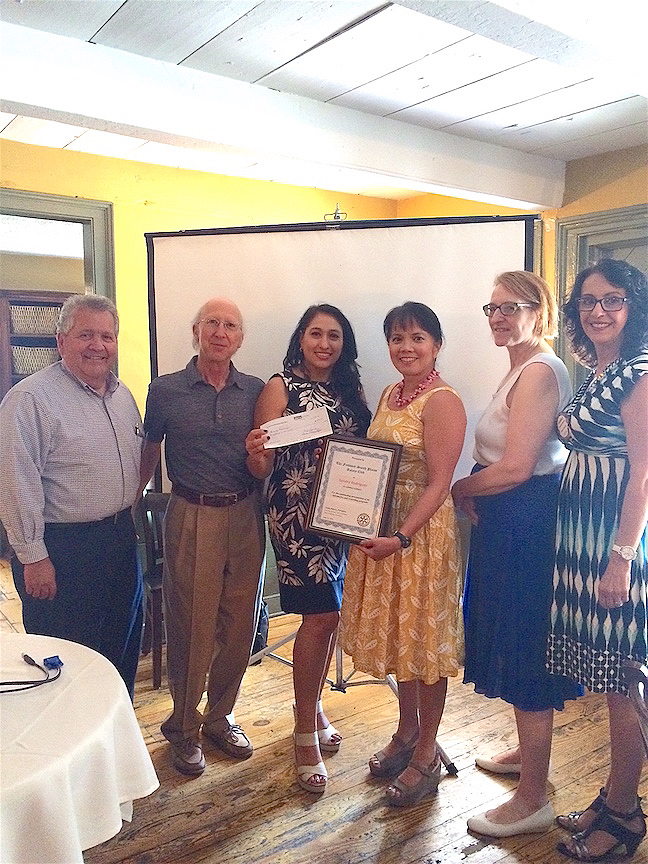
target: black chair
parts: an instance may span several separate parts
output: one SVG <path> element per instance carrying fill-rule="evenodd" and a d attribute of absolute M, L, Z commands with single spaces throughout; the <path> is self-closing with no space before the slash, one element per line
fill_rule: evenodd
<path fill-rule="evenodd" d="M 646 754 L 648 757 L 648 667 L 636 661 L 626 661 L 623 667 L 625 679 L 629 692 L 629 696 L 637 714 Z"/>
<path fill-rule="evenodd" d="M 170 497 L 168 493 L 146 491 L 138 505 L 138 514 L 145 546 L 145 561 L 143 571 L 143 578 L 146 595 L 146 613 L 142 649 L 144 656 L 152 651 L 153 669 L 153 689 L 160 689 L 162 674 L 162 647 L 164 639 L 164 625 L 162 599 L 163 551 L 163 518 Z"/>

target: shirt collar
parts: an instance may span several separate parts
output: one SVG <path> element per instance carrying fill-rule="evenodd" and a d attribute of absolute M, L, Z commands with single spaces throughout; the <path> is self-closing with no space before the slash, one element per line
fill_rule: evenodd
<path fill-rule="evenodd" d="M 188 384 L 191 387 L 200 382 L 205 383 L 197 368 L 197 354 L 189 362 L 185 368 Z M 242 375 L 230 360 L 229 374 L 225 386 L 235 386 L 240 389 L 243 389 L 242 380 Z"/>
<path fill-rule="evenodd" d="M 120 384 L 119 380 L 112 371 L 109 371 L 106 385 L 105 394 L 101 394 L 73 373 L 67 366 L 62 358 L 59 362 L 61 367 L 66 374 L 75 381 L 85 390 L 100 398 L 113 394 Z"/>

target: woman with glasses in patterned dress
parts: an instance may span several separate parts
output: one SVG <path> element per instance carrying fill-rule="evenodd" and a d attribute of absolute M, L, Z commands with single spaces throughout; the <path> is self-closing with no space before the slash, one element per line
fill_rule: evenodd
<path fill-rule="evenodd" d="M 555 432 L 556 417 L 572 396 L 568 372 L 547 341 L 556 334 L 557 312 L 556 302 L 546 282 L 531 272 L 515 271 L 498 275 L 490 302 L 483 307 L 496 345 L 507 349 L 511 366 L 476 427 L 474 456 L 477 463 L 471 475 L 456 482 L 453 487 L 455 502 L 473 522 L 464 598 L 466 652 L 464 682 L 474 684 L 476 692 L 513 704 L 520 746 L 489 758 L 478 756 L 477 766 L 494 773 L 521 775 L 513 796 L 498 807 L 468 820 L 470 830 L 496 837 L 543 831 L 553 824 L 553 811 L 546 795 L 554 709 L 563 709 L 565 699 L 578 697 L 581 689 L 569 679 L 549 676 L 545 664 L 554 556 L 555 520 L 560 473 L 567 455 Z"/>
<path fill-rule="evenodd" d="M 605 259 L 580 273 L 565 309 L 567 331 L 577 358 L 593 370 L 575 397 L 558 418 L 558 434 L 570 451 L 560 487 L 556 543 L 557 550 L 549 648 L 549 670 L 554 674 L 567 675 L 593 692 L 606 693 L 611 741 L 610 773 L 597 798 L 584 810 L 558 817 L 557 824 L 575 836 L 557 847 L 564 854 L 581 862 L 632 856 L 647 830 L 637 795 L 644 755 L 639 725 L 624 678 L 623 666 L 626 661 L 648 662 L 648 567 L 646 560 L 648 505 L 648 280 L 642 272 L 625 262 Z"/>

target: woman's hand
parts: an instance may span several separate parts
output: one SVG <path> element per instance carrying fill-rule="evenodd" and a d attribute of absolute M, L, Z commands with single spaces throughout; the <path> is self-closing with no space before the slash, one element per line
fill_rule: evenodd
<path fill-rule="evenodd" d="M 472 525 L 477 525 L 478 521 L 478 517 L 474 499 L 474 497 L 468 494 L 465 481 L 470 478 L 464 478 L 455 483 L 452 488 L 451 492 L 456 509 L 461 511 L 470 521 Z"/>
<path fill-rule="evenodd" d="M 619 608 L 629 600 L 631 562 L 626 561 L 615 553 L 613 553 L 599 582 L 597 592 L 598 604 L 604 608 Z"/>
<path fill-rule="evenodd" d="M 253 476 L 259 479 L 263 479 L 271 473 L 274 461 L 274 449 L 266 449 L 263 444 L 270 439 L 267 432 L 260 428 L 253 428 L 248 434 L 246 438 L 245 444 L 248 455 L 247 460 L 247 465 L 248 469 Z"/>
<path fill-rule="evenodd" d="M 269 435 L 265 430 L 258 428 L 253 428 L 248 434 L 246 438 L 245 444 L 248 455 L 252 457 L 256 457 L 266 452 L 264 445 L 269 439 Z"/>
<path fill-rule="evenodd" d="M 402 548 L 401 543 L 398 537 L 393 536 L 391 537 L 378 537 L 373 539 L 365 540 L 358 544 L 360 549 L 370 558 L 376 561 L 379 561 L 394 554 Z"/>

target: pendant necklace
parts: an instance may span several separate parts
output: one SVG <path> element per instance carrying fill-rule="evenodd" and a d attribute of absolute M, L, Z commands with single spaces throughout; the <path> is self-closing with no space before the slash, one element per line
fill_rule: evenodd
<path fill-rule="evenodd" d="M 434 367 L 427 377 L 420 382 L 416 388 L 410 396 L 403 398 L 403 392 L 405 384 L 404 380 L 398 383 L 395 388 L 394 400 L 398 408 L 403 408 L 410 404 L 430 383 L 439 377 L 439 373 Z"/>

